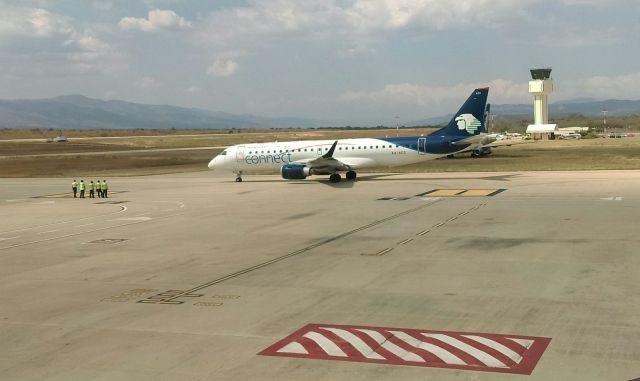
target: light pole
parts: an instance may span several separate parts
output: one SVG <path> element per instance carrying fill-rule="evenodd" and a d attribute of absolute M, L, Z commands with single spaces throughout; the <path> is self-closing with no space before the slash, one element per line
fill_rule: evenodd
<path fill-rule="evenodd" d="M 396 135 L 398 138 L 399 134 L 399 120 L 401 118 L 397 115 L 394 117 L 396 121 Z"/>
<path fill-rule="evenodd" d="M 608 112 L 607 108 L 602 110 L 603 118 L 603 130 L 606 135 L 606 126 L 607 128 L 606 120 L 606 116 Z"/>

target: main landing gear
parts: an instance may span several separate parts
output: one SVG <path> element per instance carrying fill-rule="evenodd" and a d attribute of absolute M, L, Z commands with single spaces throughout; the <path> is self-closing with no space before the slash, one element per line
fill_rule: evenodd
<path fill-rule="evenodd" d="M 341 181 L 341 175 L 338 173 L 334 173 L 330 175 L 329 179 L 331 183 L 337 183 Z M 352 181 L 356 179 L 357 175 L 358 174 L 354 171 L 347 171 L 345 175 L 347 180 L 348 180 Z"/>
<path fill-rule="evenodd" d="M 242 171 L 240 171 L 236 172 L 237 175 L 235 181 L 238 182 L 242 182 Z"/>

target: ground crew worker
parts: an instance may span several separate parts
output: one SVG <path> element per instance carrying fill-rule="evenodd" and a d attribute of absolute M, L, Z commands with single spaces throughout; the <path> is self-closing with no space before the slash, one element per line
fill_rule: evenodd
<path fill-rule="evenodd" d="M 73 195 L 75 199 L 76 197 L 78 184 L 75 179 L 74 179 L 71 185 L 72 187 Z"/>
<path fill-rule="evenodd" d="M 89 193 L 89 198 L 95 198 L 95 196 L 96 184 L 92 181 L 90 181 L 90 183 L 89 188 L 90 186 Z"/>
<path fill-rule="evenodd" d="M 108 185 L 106 181 L 106 180 L 103 179 L 102 184 L 101 182 L 101 186 L 102 194 L 103 198 L 108 198 Z"/>
<path fill-rule="evenodd" d="M 80 194 L 80 198 L 84 198 L 85 189 L 85 185 L 83 181 L 84 180 L 81 180 L 79 186 Z"/>
<path fill-rule="evenodd" d="M 98 180 L 96 180 L 95 185 L 96 185 L 96 189 L 98 197 L 99 198 L 103 197 L 102 196 L 102 193 L 100 181 Z"/>

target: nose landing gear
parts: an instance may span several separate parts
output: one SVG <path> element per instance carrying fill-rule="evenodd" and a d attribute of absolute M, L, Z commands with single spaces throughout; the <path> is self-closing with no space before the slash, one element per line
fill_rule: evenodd
<path fill-rule="evenodd" d="M 237 171 L 239 172 L 235 172 L 237 176 L 236 177 L 235 181 L 238 182 L 242 182 L 242 171 Z"/>

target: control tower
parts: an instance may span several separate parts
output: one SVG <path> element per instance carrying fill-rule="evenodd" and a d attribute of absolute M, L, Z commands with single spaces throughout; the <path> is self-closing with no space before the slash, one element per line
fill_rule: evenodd
<path fill-rule="evenodd" d="M 528 126 L 527 133 L 532 134 L 534 139 L 555 139 L 554 133 L 557 131 L 557 125 L 548 123 L 548 96 L 553 92 L 553 81 L 551 77 L 552 68 L 535 68 L 530 70 L 532 79 L 529 82 L 529 93 L 534 96 L 534 124 Z"/>
<path fill-rule="evenodd" d="M 534 125 L 544 125 L 548 124 L 548 96 L 553 90 L 553 81 L 551 77 L 552 68 L 538 68 L 530 70 L 532 79 L 529 83 L 529 91 L 534 97 Z"/>

